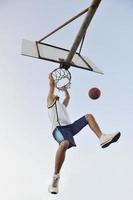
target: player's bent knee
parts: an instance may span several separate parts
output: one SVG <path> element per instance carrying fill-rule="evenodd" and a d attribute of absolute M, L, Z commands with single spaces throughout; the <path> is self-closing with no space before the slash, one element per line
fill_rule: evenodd
<path fill-rule="evenodd" d="M 93 118 L 94 118 L 92 114 L 87 114 L 85 117 L 87 121 Z"/>
<path fill-rule="evenodd" d="M 63 140 L 60 144 L 60 148 L 61 146 L 64 150 L 68 149 L 69 145 L 69 141 L 68 140 Z"/>

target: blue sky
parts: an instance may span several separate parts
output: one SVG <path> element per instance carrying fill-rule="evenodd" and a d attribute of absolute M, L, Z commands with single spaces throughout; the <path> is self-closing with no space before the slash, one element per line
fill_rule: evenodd
<path fill-rule="evenodd" d="M 130 0 L 122 0 L 102 1 L 96 13 L 88 30 L 82 52 L 82 54 L 89 57 L 104 73 L 104 75 L 99 75 L 91 72 L 75 69 L 70 69 L 72 75 L 71 100 L 70 106 L 68 110 L 73 121 L 87 113 L 93 113 L 104 133 L 111 133 L 120 129 L 122 136 L 118 143 L 111 146 L 104 150 L 100 148 L 99 143 L 97 139 L 88 127 L 76 136 L 77 147 L 67 152 L 67 157 L 61 173 L 60 192 L 57 196 L 50 195 L 47 191 L 53 172 L 54 156 L 57 146 L 51 135 L 51 126 L 47 114 L 46 101 L 48 90 L 48 73 L 58 66 L 52 63 L 27 57 L 21 56 L 21 43 L 23 38 L 30 40 L 38 40 L 62 23 L 87 7 L 90 1 L 62 0 L 51 0 L 25 1 L 7 0 L 5 1 L 0 1 L 0 112 L 0 158 L 1 162 L 0 167 L 0 198 L 4 200 L 10 199 L 13 200 L 28 200 L 33 199 L 44 200 L 60 199 L 79 200 L 86 198 L 96 200 L 101 198 L 110 200 L 114 199 L 129 200 L 133 200 L 132 187 L 131 188 L 133 176 L 132 173 L 133 164 L 132 157 L 132 142 L 133 138 L 132 129 L 133 107 L 132 103 L 133 95 L 133 81 L 132 77 L 133 71 L 132 67 L 133 65 L 132 55 L 133 49 L 132 41 L 133 29 L 132 25 L 133 19 L 133 2 Z M 70 25 L 49 38 L 46 42 L 66 48 L 70 48 L 84 17 L 82 17 Z M 98 86 L 101 90 L 102 94 L 98 101 L 91 101 L 88 96 L 88 89 L 94 86 Z M 63 94 L 57 92 L 63 99 Z"/>

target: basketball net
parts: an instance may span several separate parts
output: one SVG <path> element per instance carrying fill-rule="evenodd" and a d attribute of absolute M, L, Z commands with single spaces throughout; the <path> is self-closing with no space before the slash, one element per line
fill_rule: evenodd
<path fill-rule="evenodd" d="M 52 71 L 52 76 L 55 82 L 55 85 L 58 90 L 63 91 L 70 88 L 71 82 L 71 74 L 68 69 L 62 68 L 56 68 L 56 69 Z"/>

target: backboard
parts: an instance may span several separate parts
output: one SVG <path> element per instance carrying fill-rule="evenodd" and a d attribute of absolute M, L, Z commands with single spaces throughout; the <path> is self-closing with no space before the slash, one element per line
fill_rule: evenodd
<path fill-rule="evenodd" d="M 21 53 L 23 55 L 46 60 L 58 63 L 62 63 L 62 60 L 65 60 L 68 54 L 69 54 L 69 50 L 65 49 L 55 46 L 45 43 L 33 41 L 25 40 L 25 38 L 22 42 L 22 46 Z M 103 74 L 103 72 L 98 68 L 96 66 L 89 58 L 81 56 L 79 53 L 75 53 L 75 54 L 73 58 L 71 64 L 70 62 L 70 66 L 87 70 L 95 72 L 101 74 Z"/>

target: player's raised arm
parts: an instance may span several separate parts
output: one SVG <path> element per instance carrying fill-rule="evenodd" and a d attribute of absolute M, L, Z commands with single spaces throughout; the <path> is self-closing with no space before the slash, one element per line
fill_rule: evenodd
<path fill-rule="evenodd" d="M 55 89 L 55 83 L 51 73 L 50 73 L 48 77 L 49 79 L 49 90 L 47 98 L 47 105 L 48 107 L 52 104 L 55 99 L 55 93 L 54 95 Z"/>
<path fill-rule="evenodd" d="M 67 89 L 64 90 L 65 96 L 63 103 L 67 108 L 68 105 L 70 100 L 70 96 L 67 90 Z"/>

